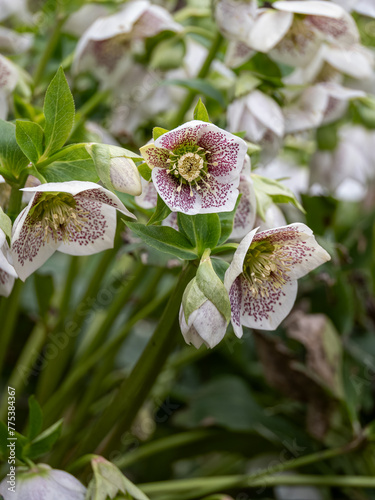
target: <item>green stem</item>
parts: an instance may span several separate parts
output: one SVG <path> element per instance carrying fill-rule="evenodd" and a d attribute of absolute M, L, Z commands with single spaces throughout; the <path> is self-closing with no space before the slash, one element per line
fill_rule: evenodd
<path fill-rule="evenodd" d="M 181 273 L 176 286 L 168 302 L 155 331 L 129 376 L 121 385 L 116 396 L 97 421 L 93 429 L 83 442 L 78 454 L 83 454 L 100 445 L 103 439 L 111 433 L 111 439 L 107 441 L 106 448 L 118 445 L 118 435 L 128 430 L 143 403 L 147 397 L 178 338 L 178 315 L 184 290 L 195 273 L 195 266 L 190 263 Z"/>
<path fill-rule="evenodd" d="M 0 375 L 2 372 L 3 366 L 8 347 L 12 337 L 17 318 L 19 306 L 19 299 L 23 284 L 22 280 L 16 280 L 11 294 L 9 298 L 3 298 L 0 309 L 1 334 L 0 338 L 1 342 L 0 357 Z"/>
<path fill-rule="evenodd" d="M 25 185 L 28 173 L 24 172 L 19 175 L 18 183 L 12 186 L 9 202 L 7 214 L 11 219 L 13 223 L 19 214 L 21 210 L 23 192 L 21 190 Z"/>
<path fill-rule="evenodd" d="M 272 476 L 265 478 L 252 479 L 251 476 L 236 475 L 238 476 L 227 476 L 203 478 L 194 478 L 182 480 L 166 481 L 155 483 L 149 483 L 137 485 L 146 495 L 173 494 L 179 493 L 178 498 L 191 499 L 196 498 L 202 494 L 201 491 L 209 489 L 214 492 L 224 490 L 231 488 L 257 488 L 266 486 L 269 487 L 279 485 L 296 485 L 321 486 L 342 487 L 371 488 L 375 488 L 375 478 L 367 476 L 325 476 L 303 475 L 286 475 Z M 173 497 L 158 497 L 158 500 L 166 500 Z M 189 496 L 179 496 L 184 492 L 190 492 Z"/>
<path fill-rule="evenodd" d="M 208 73 L 212 63 L 223 41 L 222 35 L 218 31 L 214 39 L 213 39 L 211 47 L 203 64 L 197 76 L 197 79 L 202 79 L 206 77 Z M 180 125 L 184 120 L 186 114 L 192 105 L 196 92 L 196 91 L 190 89 L 173 121 L 172 119 L 171 128 L 174 128 Z"/>
<path fill-rule="evenodd" d="M 195 478 L 178 481 L 168 481 L 140 486 L 146 494 L 150 494 L 152 489 L 153 494 L 171 491 L 188 491 L 187 495 L 179 495 L 179 500 L 188 500 L 197 496 L 205 495 L 214 493 L 221 489 L 235 488 L 244 486 L 249 487 L 263 485 L 277 473 L 283 472 L 326 460 L 349 453 L 357 449 L 363 442 L 363 438 L 354 441 L 343 447 L 325 450 L 308 455 L 282 462 L 277 465 L 253 474 L 249 475 L 230 476 L 224 477 Z M 199 495 L 196 491 L 192 493 L 192 488 L 199 488 Z M 175 483 L 174 490 L 173 489 L 173 483 Z"/>
<path fill-rule="evenodd" d="M 50 156 L 46 159 L 43 159 L 44 155 L 42 156 L 36 165 L 37 169 L 43 169 L 43 168 L 60 159 L 65 157 L 67 152 L 69 152 L 73 151 L 77 149 L 81 149 L 86 146 L 85 145 L 84 143 L 77 143 L 66 146 L 62 149 L 56 153 Z"/>
<path fill-rule="evenodd" d="M 23 349 L 21 354 L 9 380 L 8 385 L 12 387 L 16 390 L 16 396 L 20 396 L 27 385 L 30 377 L 33 373 L 33 367 L 45 342 L 48 333 L 46 326 L 42 323 L 35 324 L 35 326 Z M 0 420 L 4 420 L 7 410 L 7 394 L 5 394 L 2 401 L 0 413 Z"/>
<path fill-rule="evenodd" d="M 51 35 L 40 60 L 36 68 L 34 75 L 34 89 L 36 89 L 42 79 L 47 65 L 50 60 L 53 53 L 58 43 L 60 37 L 61 29 L 65 22 L 67 17 L 65 16 L 59 16 L 57 19 Z"/>

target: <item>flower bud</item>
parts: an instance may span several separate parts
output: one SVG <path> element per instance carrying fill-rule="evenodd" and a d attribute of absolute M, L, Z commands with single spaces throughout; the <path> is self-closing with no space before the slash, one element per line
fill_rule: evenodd
<path fill-rule="evenodd" d="M 10 473 L 0 484 L 0 493 L 5 499 L 12 498 L 12 500 L 29 500 L 33 498 L 40 500 L 85 500 L 86 488 L 73 476 L 64 471 L 59 470 L 55 470 L 45 464 L 39 464 L 30 469 L 19 468 L 16 472 L 16 480 L 13 480 Z"/>
<path fill-rule="evenodd" d="M 183 296 L 179 319 L 180 319 L 180 328 L 186 342 L 194 345 L 197 349 L 204 343 L 208 348 L 212 348 L 218 344 L 224 336 L 231 316 L 230 302 L 226 289 L 214 270 L 210 258 L 203 257 L 195 278 L 188 284 Z"/>
<path fill-rule="evenodd" d="M 96 168 L 98 174 L 105 187 L 111 190 L 115 190 L 135 196 L 140 195 L 142 191 L 141 180 L 137 167 L 131 157 L 136 157 L 137 155 L 127 150 L 117 146 L 93 143 L 86 146 L 88 152 L 94 161 Z"/>

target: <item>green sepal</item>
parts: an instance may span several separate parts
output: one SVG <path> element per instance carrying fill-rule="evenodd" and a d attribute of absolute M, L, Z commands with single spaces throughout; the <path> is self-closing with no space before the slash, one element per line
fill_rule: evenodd
<path fill-rule="evenodd" d="M 51 82 L 46 92 L 43 109 L 45 118 L 45 125 L 44 129 L 45 137 L 45 150 L 43 154 L 43 160 L 63 147 L 69 137 L 73 127 L 75 115 L 75 108 L 72 94 L 62 68 L 60 67 Z"/>
<path fill-rule="evenodd" d="M 163 252 L 174 255 L 176 257 L 187 260 L 193 260 L 197 259 L 197 255 L 196 250 L 185 236 L 171 227 L 161 226 L 148 226 L 138 223 L 125 221 L 126 225 L 138 236 L 149 245 Z"/>
<path fill-rule="evenodd" d="M 152 170 L 146 163 L 143 163 L 137 166 L 137 167 L 140 174 L 143 179 L 144 179 L 148 182 L 151 180 Z"/>
<path fill-rule="evenodd" d="M 196 277 L 198 286 L 202 292 L 215 306 L 228 322 L 229 323 L 231 316 L 231 307 L 228 293 L 223 283 L 214 271 L 210 257 L 206 258 L 203 258 L 198 268 Z"/>
<path fill-rule="evenodd" d="M 235 87 L 235 99 L 249 93 L 259 86 L 263 82 L 259 78 L 255 77 L 250 71 L 242 71 L 236 80 Z"/>
<path fill-rule="evenodd" d="M 186 288 L 183 295 L 182 302 L 183 309 L 186 323 L 188 323 L 189 318 L 191 314 L 196 310 L 200 308 L 208 299 L 200 289 L 198 285 L 196 277 L 194 277 L 189 283 Z"/>
<path fill-rule="evenodd" d="M 0 229 L 4 231 L 5 235 L 10 238 L 11 238 L 12 228 L 12 224 L 11 220 L 3 211 L 1 207 L 0 208 Z"/>
<path fill-rule="evenodd" d="M 19 146 L 31 162 L 35 164 L 39 159 L 43 152 L 43 146 L 44 134 L 43 130 L 40 125 L 34 122 L 22 120 L 16 120 L 16 139 Z"/>
<path fill-rule="evenodd" d="M 62 427 L 63 420 L 61 419 L 43 432 L 34 439 L 23 446 L 22 456 L 29 459 L 33 460 L 41 456 L 50 451 L 55 443 L 61 435 Z"/>
<path fill-rule="evenodd" d="M 210 123 L 209 115 L 207 110 L 201 99 L 199 99 L 197 104 L 194 110 L 194 120 L 198 120 Z"/>
<path fill-rule="evenodd" d="M 166 205 L 163 199 L 158 194 L 157 197 L 157 203 L 155 211 L 147 223 L 147 226 L 163 221 L 165 218 L 169 216 L 171 212 L 170 208 Z"/>
<path fill-rule="evenodd" d="M 170 131 L 169 130 L 159 127 L 154 127 L 153 130 L 153 140 L 155 141 L 160 137 L 166 133 Z"/>

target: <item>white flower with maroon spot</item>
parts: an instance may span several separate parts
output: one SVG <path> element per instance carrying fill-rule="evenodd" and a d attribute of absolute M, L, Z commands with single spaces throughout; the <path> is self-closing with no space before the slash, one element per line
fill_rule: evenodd
<path fill-rule="evenodd" d="M 11 251 L 15 268 L 20 278 L 24 280 L 44 263 L 56 250 L 72 255 L 90 255 L 113 247 L 116 225 L 116 209 L 127 216 L 135 218 L 115 195 L 106 189 L 93 182 L 70 181 L 59 183 L 49 183 L 34 187 L 24 188 L 23 191 L 35 193 L 28 205 L 20 214 L 14 223 L 12 236 Z"/>
<path fill-rule="evenodd" d="M 239 178 L 247 150 L 247 145 L 243 140 L 212 124 L 197 120 L 193 120 L 161 136 L 153 143 L 141 147 L 141 154 L 152 170 L 152 179 L 155 187 L 160 196 L 171 210 L 175 212 L 183 212 L 190 215 L 201 213 L 209 213 L 230 211 L 234 208 L 238 195 Z"/>
<path fill-rule="evenodd" d="M 310 0 L 312 1 L 277 1 L 272 4 L 272 9 L 262 9 L 249 35 L 249 46 L 258 51 L 269 53 L 270 57 L 278 61 L 294 66 L 304 66 L 311 61 L 319 49 L 322 42 L 326 41 L 339 46 L 349 46 L 359 42 L 359 34 L 355 23 L 351 16 L 341 7 L 326 1 Z"/>
<path fill-rule="evenodd" d="M 330 259 L 329 254 L 321 247 L 317 243 L 310 229 L 302 223 L 297 223 L 257 233 L 257 228 L 252 231 L 243 239 L 235 253 L 232 262 L 225 275 L 224 285 L 228 291 L 231 303 L 232 315 L 231 319 L 235 334 L 240 338 L 243 333 L 242 326 L 259 329 L 274 330 L 289 313 L 295 301 L 297 292 L 297 280 L 309 272 Z"/>
<path fill-rule="evenodd" d="M 6 238 L 5 234 L 0 228 L 0 296 L 8 297 L 12 290 L 14 283 L 16 277 L 17 279 L 17 275 L 13 267 L 10 263 L 9 247 Z"/>

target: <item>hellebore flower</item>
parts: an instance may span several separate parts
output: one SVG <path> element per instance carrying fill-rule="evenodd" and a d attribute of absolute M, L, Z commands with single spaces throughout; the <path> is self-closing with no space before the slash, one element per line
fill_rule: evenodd
<path fill-rule="evenodd" d="M 16 271 L 23 281 L 44 263 L 56 250 L 72 255 L 90 255 L 113 247 L 116 224 L 116 209 L 127 216 L 135 218 L 115 195 L 106 189 L 93 182 L 70 181 L 59 183 L 49 183 L 34 187 L 24 188 L 23 191 L 35 193 L 33 197 L 26 208 L 22 211 L 14 223 L 12 236 L 11 251 Z"/>
<path fill-rule="evenodd" d="M 234 240 L 241 240 L 254 226 L 256 215 L 256 198 L 252 180 L 250 175 L 251 169 L 251 163 L 250 158 L 247 154 L 246 156 L 244 164 L 240 177 L 239 192 L 242 195 L 235 214 L 233 225 L 233 229 L 230 238 Z"/>
<path fill-rule="evenodd" d="M 243 239 L 235 253 L 232 262 L 225 275 L 224 284 L 229 294 L 232 312 L 231 319 L 235 334 L 241 338 L 243 333 L 242 326 L 259 329 L 274 330 L 289 313 L 295 301 L 297 292 L 297 280 L 309 272 L 330 259 L 329 254 L 321 247 L 317 243 L 310 229 L 302 223 L 296 223 L 258 233 L 256 228 Z"/>
<path fill-rule="evenodd" d="M 16 277 L 17 279 L 17 275 L 13 267 L 9 262 L 9 247 L 6 238 L 5 234 L 0 228 L 0 296 L 8 297 L 12 290 L 14 283 Z"/>
<path fill-rule="evenodd" d="M 45 500 L 85 500 L 86 488 L 73 476 L 64 471 L 53 469 L 45 464 L 39 464 L 28 470 L 17 469 L 17 484 L 13 493 L 9 493 L 9 485 L 6 478 L 0 483 L 0 494 L 6 499 L 11 498 L 15 500 L 28 500 L 32 499 Z"/>
<path fill-rule="evenodd" d="M 280 148 L 285 128 L 283 115 L 281 109 L 277 103 L 270 97 L 258 90 L 255 90 L 247 95 L 235 100 L 229 105 L 227 113 L 228 129 L 233 132 L 242 131 L 246 132 L 245 138 L 252 142 L 259 144 L 262 148 L 260 155 L 261 162 L 267 163 L 273 159 L 277 154 Z"/>
<path fill-rule="evenodd" d="M 184 293 L 180 310 L 179 318 L 181 331 L 186 343 L 194 345 L 198 349 L 204 343 L 208 348 L 212 348 L 218 344 L 224 337 L 231 315 L 230 304 L 228 294 L 222 282 L 213 269 L 210 258 L 203 256 L 195 278 L 193 278 L 187 286 Z"/>
<path fill-rule="evenodd" d="M 313 58 L 324 41 L 338 45 L 344 45 L 348 46 L 359 42 L 359 34 L 355 22 L 347 12 L 339 6 L 326 1 L 313 0 L 309 1 L 277 1 L 272 4 L 272 9 L 261 10 L 249 35 L 248 45 L 254 49 L 268 53 L 270 57 L 280 62 L 294 66 L 306 66 Z"/>
<path fill-rule="evenodd" d="M 238 196 L 238 188 L 240 174 L 247 150 L 246 142 L 213 124 L 194 120 L 162 135 L 153 143 L 143 146 L 140 151 L 147 164 L 152 170 L 152 179 L 155 187 L 160 196 L 172 211 L 185 213 L 191 215 L 202 213 L 224 212 L 233 210 Z"/>

